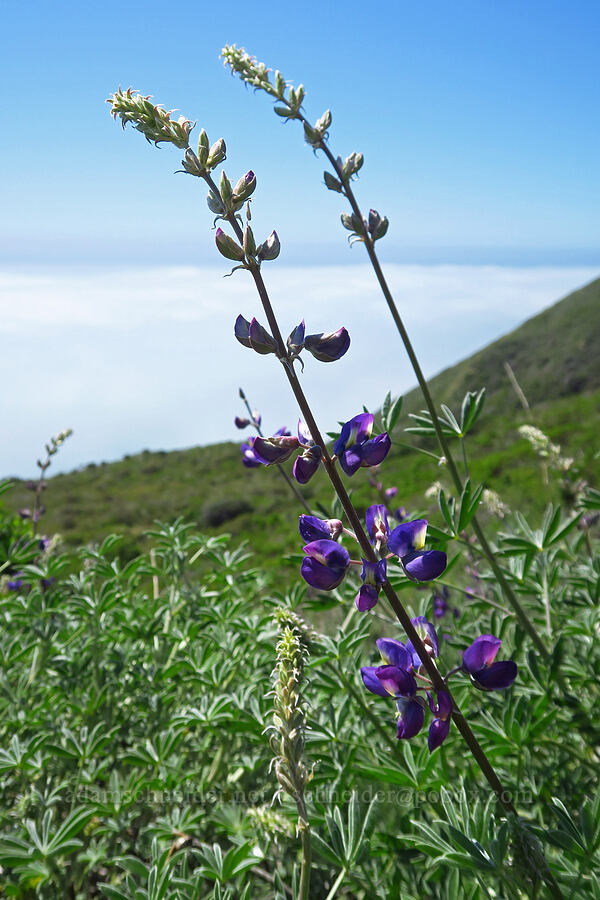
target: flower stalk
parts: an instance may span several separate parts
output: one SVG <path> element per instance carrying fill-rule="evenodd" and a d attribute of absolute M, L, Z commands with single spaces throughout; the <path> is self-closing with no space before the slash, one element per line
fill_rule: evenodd
<path fill-rule="evenodd" d="M 364 217 L 351 186 L 351 179 L 363 165 L 363 154 L 352 153 L 345 161 L 333 154 L 328 145 L 328 131 L 332 117 L 328 109 L 313 127 L 300 110 L 306 92 L 301 84 L 297 89 L 289 86 L 287 98 L 285 92 L 287 84 L 280 72 L 276 72 L 274 85 L 269 78 L 269 70 L 264 63 L 259 63 L 241 48 L 228 44 L 221 52 L 225 64 L 247 84 L 265 91 L 283 105 L 274 109 L 285 120 L 296 119 L 302 123 L 306 141 L 314 151 L 322 150 L 336 175 L 324 174 L 326 187 L 345 196 L 352 210 L 352 215 L 342 213 L 342 225 L 353 233 L 351 240 L 363 243 L 416 377 L 432 421 L 438 443 L 458 495 L 462 494 L 464 485 L 440 422 L 428 384 L 384 274 L 375 249 L 375 242 L 387 232 L 388 221 L 372 209 L 368 219 Z M 500 566 L 477 518 L 473 516 L 470 523 L 505 598 L 513 610 L 521 626 L 529 636 L 537 651 L 549 666 L 551 659 L 551 653 L 521 604 Z M 568 693 L 568 686 L 562 673 L 558 670 L 555 674 L 556 683 L 563 693 Z"/>
<path fill-rule="evenodd" d="M 280 792 L 284 791 L 295 801 L 298 813 L 297 829 L 301 840 L 302 858 L 298 896 L 299 900 L 308 900 L 310 888 L 311 852 L 310 828 L 305 799 L 305 788 L 312 776 L 302 759 L 305 741 L 305 716 L 302 697 L 302 689 L 306 659 L 308 654 L 305 630 L 293 620 L 280 622 L 280 639 L 277 645 L 277 663 L 273 690 L 274 712 L 270 741 L 274 755 L 274 766 Z"/>

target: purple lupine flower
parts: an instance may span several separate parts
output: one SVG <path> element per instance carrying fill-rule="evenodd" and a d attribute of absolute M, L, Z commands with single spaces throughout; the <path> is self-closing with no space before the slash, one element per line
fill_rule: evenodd
<path fill-rule="evenodd" d="M 362 584 L 356 597 L 356 605 L 359 611 L 368 611 L 376 605 L 381 586 L 385 583 L 387 572 L 387 563 L 385 559 L 373 562 L 363 559 L 363 564 L 361 576 L 362 580 Z"/>
<path fill-rule="evenodd" d="M 302 321 L 290 334 L 287 340 L 287 347 L 291 355 L 295 357 L 300 353 L 304 346 L 305 330 L 305 324 L 303 319 Z"/>
<path fill-rule="evenodd" d="M 387 552 L 389 529 L 386 506 L 379 504 L 374 504 L 369 507 L 366 512 L 366 520 L 367 532 L 370 540 L 378 552 L 383 554 Z"/>
<path fill-rule="evenodd" d="M 348 476 L 352 476 L 361 466 L 371 467 L 380 464 L 386 457 L 391 446 L 391 442 L 388 433 L 383 433 L 371 439 L 374 416 L 368 412 L 356 416 L 343 425 L 339 438 L 333 443 L 333 452 L 338 458 L 342 469 Z"/>
<path fill-rule="evenodd" d="M 318 469 L 322 459 L 322 451 L 319 446 L 314 445 L 304 450 L 302 454 L 297 457 L 293 467 L 293 477 L 301 484 L 306 484 L 311 479 Z"/>
<path fill-rule="evenodd" d="M 417 685 L 412 670 L 412 657 L 407 647 L 397 640 L 382 638 L 376 642 L 385 665 L 381 666 L 367 666 L 361 668 L 361 676 L 366 688 L 373 693 L 384 697 L 393 696 L 396 700 L 398 718 L 397 735 L 398 739 L 408 739 L 414 737 L 423 727 L 425 711 L 423 702 L 417 695 Z"/>
<path fill-rule="evenodd" d="M 275 435 L 269 438 L 259 436 L 255 438 L 253 448 L 254 454 L 258 461 L 266 466 L 281 463 L 287 460 L 298 447 L 298 440 L 295 436 L 287 435 Z"/>
<path fill-rule="evenodd" d="M 329 540 L 335 540 L 343 533 L 343 523 L 338 519 L 334 519 L 324 520 L 317 517 L 303 514 L 299 518 L 299 530 L 302 538 L 308 542 L 324 539 Z"/>
<path fill-rule="evenodd" d="M 444 691 L 437 692 L 437 706 L 428 691 L 428 700 L 430 709 L 435 717 L 430 725 L 428 737 L 428 745 L 430 753 L 442 744 L 448 735 L 450 728 L 450 724 L 452 709 L 452 702 L 449 695 Z"/>
<path fill-rule="evenodd" d="M 262 464 L 256 456 L 253 449 L 255 440 L 255 437 L 250 437 L 247 442 L 241 444 L 242 461 L 243 465 L 248 468 L 252 468 L 260 466 Z"/>
<path fill-rule="evenodd" d="M 397 731 L 397 739 L 410 739 L 420 732 L 424 723 L 425 712 L 422 700 L 416 697 L 411 699 L 402 698 L 396 701 L 398 718 Z"/>
<path fill-rule="evenodd" d="M 20 590 L 24 583 L 22 578 L 17 577 L 13 579 L 6 582 L 7 590 L 16 591 Z"/>
<path fill-rule="evenodd" d="M 392 665 L 409 671 L 412 667 L 413 662 L 411 653 L 403 643 L 395 639 L 381 638 L 375 641 L 384 663 L 388 665 Z"/>
<path fill-rule="evenodd" d="M 361 668 L 361 676 L 365 685 L 369 691 L 384 697 L 391 696 L 395 698 L 404 697 L 416 697 L 417 685 L 412 672 L 394 665 L 384 665 L 382 666 L 369 666 Z"/>
<path fill-rule="evenodd" d="M 254 317 L 250 323 L 240 314 L 237 318 L 234 327 L 234 334 L 236 338 L 242 345 L 252 349 L 264 355 L 277 352 L 277 345 L 274 339 L 264 327 Z"/>
<path fill-rule="evenodd" d="M 258 410 L 254 409 L 252 412 L 252 421 L 256 428 L 260 427 L 262 420 L 261 414 Z M 275 433 L 285 433 L 281 430 Z M 288 433 L 290 432 L 285 432 Z"/>
<path fill-rule="evenodd" d="M 350 562 L 349 554 L 346 549 L 334 541 L 326 539 L 311 541 L 303 549 L 306 556 L 301 565 L 301 575 L 310 586 L 320 590 L 331 590 L 339 585 L 343 579 Z"/>
<path fill-rule="evenodd" d="M 298 421 L 297 432 L 299 443 L 303 446 L 311 446 L 315 444 L 315 442 L 309 429 L 307 425 L 300 418 Z"/>
<path fill-rule="evenodd" d="M 407 510 L 403 507 L 398 507 L 394 513 L 394 518 L 400 523 L 404 522 L 407 517 Z"/>
<path fill-rule="evenodd" d="M 38 545 L 39 549 L 43 552 L 47 551 L 51 543 L 51 539 L 47 536 L 43 536 L 38 540 Z"/>
<path fill-rule="evenodd" d="M 423 616 L 410 619 L 423 643 L 429 656 L 434 658 L 438 656 L 439 650 L 439 644 L 437 634 L 434 626 Z M 418 670 L 422 663 L 421 658 L 415 649 L 410 639 L 407 643 L 407 650 L 411 655 L 414 667 Z"/>
<path fill-rule="evenodd" d="M 250 419 L 236 416 L 234 420 L 235 426 L 239 429 L 243 429 L 247 427 L 250 423 Z"/>
<path fill-rule="evenodd" d="M 19 517 L 24 520 L 31 518 L 32 516 L 31 510 L 28 508 L 19 508 L 18 513 Z"/>
<path fill-rule="evenodd" d="M 293 474 L 296 480 L 302 484 L 306 484 L 313 476 L 316 472 L 322 460 L 322 452 L 321 447 L 315 444 L 311 433 L 307 425 L 299 419 L 297 432 L 299 444 L 304 447 L 303 453 L 297 457 L 293 469 Z"/>
<path fill-rule="evenodd" d="M 317 360 L 325 362 L 335 361 L 341 358 L 347 351 L 350 345 L 350 337 L 347 329 L 343 327 L 335 332 L 323 333 L 307 335 L 304 340 L 304 348 L 310 352 Z"/>
<path fill-rule="evenodd" d="M 56 577 L 54 576 L 50 576 L 41 579 L 41 584 L 43 588 L 47 588 L 54 584 L 56 581 Z"/>
<path fill-rule="evenodd" d="M 464 652 L 462 669 L 469 674 L 472 682 L 479 688 L 483 690 L 500 690 L 510 687 L 516 678 L 518 671 L 517 664 L 513 660 L 494 661 L 502 641 L 491 634 L 480 635 Z"/>
<path fill-rule="evenodd" d="M 433 550 L 424 552 L 427 524 L 427 520 L 415 520 L 397 526 L 391 533 L 388 540 L 389 549 L 400 559 L 403 569 L 411 580 L 420 581 L 431 581 L 438 577 L 446 569 L 447 559 L 445 552 Z"/>
<path fill-rule="evenodd" d="M 395 497 L 398 491 L 398 487 L 392 487 L 384 490 L 384 497 L 385 503 L 389 504 L 391 500 Z"/>

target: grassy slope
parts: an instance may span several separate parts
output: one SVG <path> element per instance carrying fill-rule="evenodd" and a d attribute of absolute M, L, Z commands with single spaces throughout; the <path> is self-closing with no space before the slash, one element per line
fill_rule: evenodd
<path fill-rule="evenodd" d="M 506 502 L 523 507 L 523 496 L 531 497 L 531 510 L 541 510 L 549 498 L 544 492 L 531 487 L 541 478 L 537 459 L 515 429 L 527 421 L 507 380 L 502 363 L 508 360 L 534 409 L 535 422 L 575 458 L 583 475 L 594 478 L 600 403 L 600 279 L 525 323 L 520 328 L 432 380 L 435 399 L 456 404 L 466 390 L 486 385 L 489 393 L 485 412 L 469 443 L 472 476 L 497 490 Z M 167 522 L 180 515 L 196 521 L 200 529 L 209 533 L 231 532 L 236 539 L 247 538 L 265 565 L 280 565 L 281 555 L 301 549 L 297 528 L 298 507 L 276 469 L 243 469 L 237 444 L 229 443 L 174 452 L 145 452 L 111 464 L 91 465 L 85 469 L 50 479 L 44 499 L 48 510 L 43 527 L 49 532 L 59 531 L 70 545 L 97 539 L 113 531 L 127 534 L 126 553 L 140 546 L 141 536 L 156 518 Z M 403 413 L 383 474 L 386 486 L 398 485 L 398 505 L 423 509 L 423 490 L 441 475 L 434 461 L 400 446 L 400 442 L 415 442 L 400 430 L 410 422 Z M 311 506 L 319 501 L 329 508 L 332 495 L 321 471 L 303 491 Z M 364 469 L 349 482 L 360 509 L 376 501 Z M 6 501 L 16 508 L 30 504 L 30 494 L 19 484 Z M 411 392 L 404 403 L 408 410 L 423 406 L 418 393 Z"/>
<path fill-rule="evenodd" d="M 488 412 L 518 407 L 518 401 L 505 372 L 504 363 L 508 361 L 531 405 L 597 389 L 600 385 L 600 279 L 597 279 L 529 320 L 515 330 L 433 378 L 429 384 L 437 402 L 459 403 L 466 391 L 486 386 L 488 396 L 487 405 Z M 422 406 L 420 391 L 414 390 L 405 397 L 405 411 L 414 411 Z"/>

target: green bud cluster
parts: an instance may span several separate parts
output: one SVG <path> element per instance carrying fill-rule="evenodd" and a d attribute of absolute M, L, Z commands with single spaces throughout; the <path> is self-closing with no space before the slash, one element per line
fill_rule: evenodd
<path fill-rule="evenodd" d="M 352 233 L 350 238 L 350 242 L 359 241 L 366 242 L 371 240 L 373 243 L 383 237 L 387 232 L 389 224 L 387 217 L 383 217 L 376 210 L 370 209 L 368 220 L 354 213 L 350 214 L 343 212 L 341 215 L 341 221 L 344 228 Z"/>
<path fill-rule="evenodd" d="M 290 838 L 294 834 L 294 829 L 292 823 L 286 818 L 272 808 L 270 804 L 264 804 L 260 806 L 248 808 L 247 815 L 256 828 L 272 838 L 280 834 Z"/>
<path fill-rule="evenodd" d="M 209 173 L 226 158 L 226 147 L 225 142 L 222 138 L 210 145 L 206 132 L 203 128 L 199 138 L 197 155 L 189 146 L 185 152 L 185 156 L 182 161 L 183 169 L 186 173 L 199 177 L 203 177 Z"/>
<path fill-rule="evenodd" d="M 38 459 L 37 464 L 40 469 L 44 470 L 50 466 L 50 458 L 57 453 L 62 444 L 73 434 L 73 430 L 71 428 L 67 428 L 56 435 L 50 438 L 49 443 L 45 443 L 45 449 L 47 456 L 47 460 L 43 463 Z"/>
<path fill-rule="evenodd" d="M 301 692 L 304 679 L 304 671 L 307 654 L 306 639 L 302 629 L 292 625 L 286 624 L 281 627 L 281 635 L 277 648 L 277 663 L 273 690 L 274 706 L 273 724 L 269 727 L 271 731 L 270 744 L 275 756 L 275 771 L 279 786 L 279 792 L 284 791 L 297 802 L 303 803 L 305 786 L 312 776 L 302 761 L 305 740 L 305 719 Z"/>
<path fill-rule="evenodd" d="M 157 144 L 161 142 L 169 142 L 182 149 L 189 148 L 189 135 L 195 124 L 182 116 L 175 122 L 170 117 L 171 113 L 160 106 L 156 106 L 151 103 L 149 96 L 143 96 L 138 92 L 129 88 L 124 92 L 119 88 L 107 101 L 111 106 L 111 113 L 115 119 L 120 116 L 123 128 L 129 122 L 146 137 L 147 141 Z"/>
<path fill-rule="evenodd" d="M 343 181 L 346 182 L 359 171 L 363 164 L 364 160 L 363 154 L 361 153 L 352 152 L 345 160 L 342 165 L 341 158 L 338 157 L 338 162 L 340 165 Z"/>
<path fill-rule="evenodd" d="M 313 127 L 308 122 L 304 122 L 304 128 L 305 140 L 315 148 L 319 147 L 327 137 L 327 131 L 331 124 L 332 118 L 331 110 L 327 110 L 317 121 Z"/>
<path fill-rule="evenodd" d="M 285 104 L 285 106 L 277 106 L 273 109 L 277 115 L 287 119 L 300 118 L 300 109 L 305 96 L 304 86 L 300 85 L 296 89 L 289 87 L 287 97 L 286 92 L 287 84 L 279 71 L 275 71 L 273 84 L 269 76 L 270 69 L 263 63 L 259 62 L 242 48 L 238 48 L 234 45 L 227 45 L 222 49 L 221 54 L 225 64 L 246 83 L 255 88 L 263 90 L 271 96 Z"/>

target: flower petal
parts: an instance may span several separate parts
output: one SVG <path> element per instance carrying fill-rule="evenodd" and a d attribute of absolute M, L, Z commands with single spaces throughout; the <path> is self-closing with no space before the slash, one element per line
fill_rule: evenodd
<path fill-rule="evenodd" d="M 302 561 L 301 568 L 301 574 L 305 581 L 312 587 L 319 590 L 332 590 L 340 584 L 345 574 L 345 570 L 334 569 L 323 564 L 311 557 L 307 557 Z"/>
<path fill-rule="evenodd" d="M 404 644 L 399 641 L 394 639 L 381 638 L 375 641 L 383 660 L 386 664 L 395 666 L 405 670 L 409 671 L 412 666 L 412 656 Z"/>
<path fill-rule="evenodd" d="M 499 690 L 509 688 L 516 678 L 518 673 L 518 668 L 515 662 L 511 660 L 504 660 L 495 662 L 476 673 L 472 673 L 472 678 L 476 685 L 485 690 Z"/>
<path fill-rule="evenodd" d="M 428 745 L 430 753 L 439 747 L 444 741 L 448 735 L 451 723 L 450 719 L 444 719 L 436 718 L 430 724 L 428 736 Z"/>
<path fill-rule="evenodd" d="M 378 603 L 378 590 L 375 586 L 368 584 L 362 584 L 356 597 L 356 605 L 358 610 L 362 612 L 372 609 Z"/>
<path fill-rule="evenodd" d="M 314 516 L 304 515 L 300 515 L 299 520 L 299 528 L 300 534 L 304 540 L 308 542 L 323 539 L 330 540 L 332 536 L 328 521 Z"/>
<path fill-rule="evenodd" d="M 367 467 L 372 467 L 381 464 L 388 454 L 391 447 L 391 439 L 387 433 L 383 433 L 363 443 L 361 447 L 362 466 Z"/>
<path fill-rule="evenodd" d="M 397 706 L 399 715 L 398 719 L 397 736 L 398 739 L 409 739 L 415 736 L 423 728 L 425 711 L 419 700 L 409 699 L 402 699 L 397 701 Z"/>
<path fill-rule="evenodd" d="M 385 665 L 376 669 L 375 674 L 389 694 L 395 697 L 413 697 L 416 695 L 417 687 L 415 679 L 412 673 L 398 667 L 389 665 Z"/>
<path fill-rule="evenodd" d="M 406 573 L 412 580 L 421 581 L 432 581 L 441 575 L 447 567 L 447 556 L 443 551 L 431 550 L 429 551 L 418 551 L 402 560 L 403 566 Z"/>
<path fill-rule="evenodd" d="M 366 688 L 373 693 L 389 699 L 389 695 L 375 674 L 376 670 L 380 667 L 374 666 L 361 667 L 361 676 Z"/>
<path fill-rule="evenodd" d="M 473 674 L 492 664 L 503 641 L 490 634 L 478 636 L 473 643 L 463 652 L 463 666 L 467 672 Z"/>
<path fill-rule="evenodd" d="M 392 552 L 401 559 L 407 556 L 417 550 L 422 550 L 424 546 L 428 521 L 423 519 L 420 519 L 397 526 L 391 533 L 388 542 L 389 547 Z"/>

